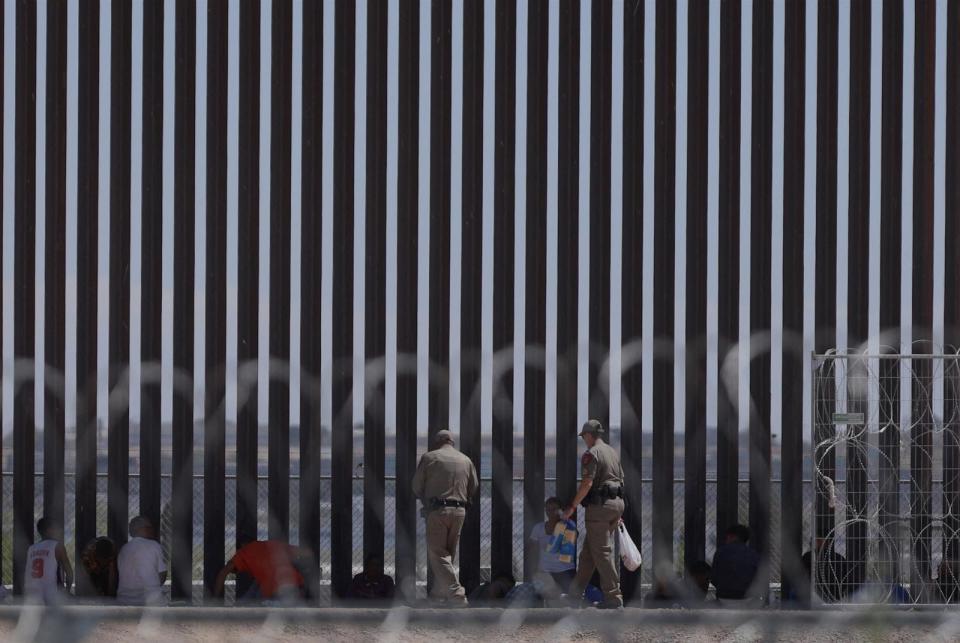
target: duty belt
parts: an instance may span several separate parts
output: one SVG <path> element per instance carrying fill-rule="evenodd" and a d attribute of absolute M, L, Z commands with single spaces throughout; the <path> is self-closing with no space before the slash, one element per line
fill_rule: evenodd
<path fill-rule="evenodd" d="M 608 499 L 623 498 L 623 491 L 621 486 L 614 487 L 612 486 L 605 486 L 597 489 L 591 489 L 581 504 L 585 506 L 593 504 L 602 504 Z"/>
<path fill-rule="evenodd" d="M 439 498 L 430 498 L 430 504 L 432 508 L 442 508 L 446 507 L 463 508 L 467 508 L 468 503 L 456 500 Z"/>

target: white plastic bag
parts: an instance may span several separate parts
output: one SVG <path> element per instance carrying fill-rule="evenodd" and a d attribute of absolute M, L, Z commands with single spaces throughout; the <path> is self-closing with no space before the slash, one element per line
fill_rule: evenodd
<path fill-rule="evenodd" d="M 622 520 L 618 525 L 618 542 L 623 565 L 630 571 L 635 571 L 641 567 L 642 563 L 642 557 L 638 548 L 627 531 Z"/>

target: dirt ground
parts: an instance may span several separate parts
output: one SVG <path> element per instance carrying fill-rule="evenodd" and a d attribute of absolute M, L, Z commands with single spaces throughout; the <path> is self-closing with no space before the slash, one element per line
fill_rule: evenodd
<path fill-rule="evenodd" d="M 814 613 L 657 610 L 628 609 L 622 612 L 600 612 L 596 610 L 408 610 L 330 609 L 290 610 L 279 608 L 165 608 L 151 613 L 133 608 L 83 607 L 52 612 L 17 608 L 0 609 L 0 639 L 26 641 L 87 641 L 105 643 L 124 641 L 192 642 L 225 641 L 245 643 L 310 640 L 356 643 L 363 641 L 390 643 L 422 641 L 507 641 L 515 643 L 538 641 L 707 642 L 799 641 L 908 642 L 960 640 L 960 613 Z"/>

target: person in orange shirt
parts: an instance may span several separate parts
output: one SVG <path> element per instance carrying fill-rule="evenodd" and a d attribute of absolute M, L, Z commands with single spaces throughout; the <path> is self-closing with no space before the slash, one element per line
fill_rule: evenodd
<path fill-rule="evenodd" d="M 310 555 L 308 551 L 277 540 L 252 541 L 242 545 L 217 576 L 214 591 L 216 596 L 223 596 L 224 585 L 227 576 L 232 573 L 249 573 L 253 578 L 255 584 L 240 599 L 245 600 L 302 598 L 304 593 L 304 579 L 297 567 L 297 562 L 309 559 Z"/>

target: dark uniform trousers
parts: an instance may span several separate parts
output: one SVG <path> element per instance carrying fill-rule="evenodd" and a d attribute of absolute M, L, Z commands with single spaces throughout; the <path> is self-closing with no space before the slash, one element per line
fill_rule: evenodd
<path fill-rule="evenodd" d="M 594 504 L 588 505 L 585 512 L 586 536 L 582 545 L 577 573 L 570 592 L 570 596 L 580 596 L 596 569 L 599 575 L 606 603 L 622 605 L 623 599 L 619 583 L 619 566 L 615 552 L 615 537 L 617 526 L 624 511 L 624 501 L 620 498 L 606 499 L 603 504 Z"/>

